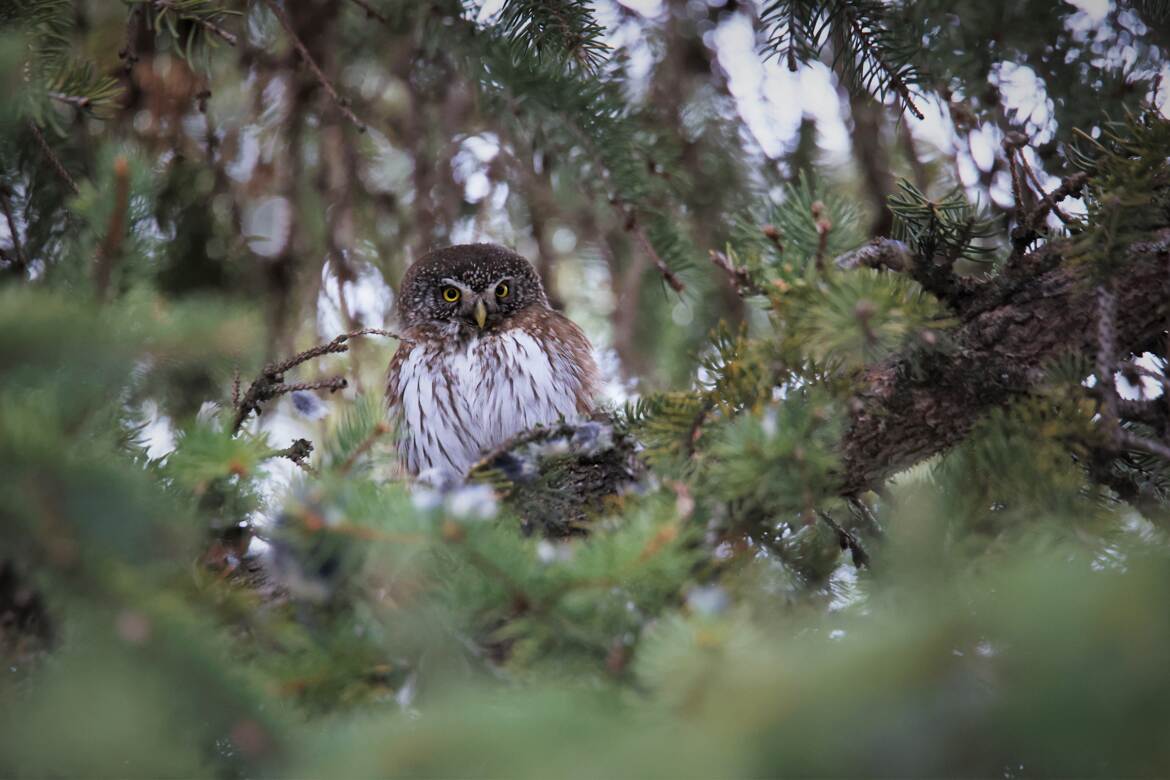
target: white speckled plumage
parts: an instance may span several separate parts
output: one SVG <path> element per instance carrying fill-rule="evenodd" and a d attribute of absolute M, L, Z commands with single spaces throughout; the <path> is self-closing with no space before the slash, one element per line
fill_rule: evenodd
<path fill-rule="evenodd" d="M 397 424 L 400 462 L 406 472 L 436 481 L 459 479 L 485 453 L 532 427 L 578 416 L 590 411 L 598 374 L 587 339 L 576 325 L 548 307 L 538 277 L 523 258 L 489 244 L 445 249 L 446 255 L 420 260 L 404 282 L 404 293 L 422 304 L 401 313 L 407 322 L 406 339 L 391 362 L 387 390 L 392 415 Z M 477 277 L 498 279 L 502 269 L 527 298 L 519 298 L 482 327 L 468 326 L 465 313 L 445 316 L 442 304 L 433 305 L 426 290 L 432 279 L 466 278 L 471 292 Z M 461 255 L 452 255 L 452 250 L 465 250 Z"/>

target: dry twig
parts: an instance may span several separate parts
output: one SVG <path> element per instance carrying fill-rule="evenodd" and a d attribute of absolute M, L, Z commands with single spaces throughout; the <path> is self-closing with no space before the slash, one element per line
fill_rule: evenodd
<path fill-rule="evenodd" d="M 294 46 L 321 85 L 329 95 L 342 115 L 356 126 L 359 132 L 365 132 L 366 126 L 354 113 L 349 106 L 349 100 L 341 95 L 334 85 L 311 55 L 305 45 L 296 33 L 290 19 L 285 11 L 276 0 L 264 0 L 265 4 L 277 18 L 279 22 L 290 38 Z"/>
<path fill-rule="evenodd" d="M 75 196 L 80 191 L 77 184 L 47 142 L 40 128 L 30 120 L 28 124 L 39 147 L 56 174 L 69 188 Z"/>
<path fill-rule="evenodd" d="M 398 335 L 382 329 L 369 328 L 339 335 L 331 341 L 311 348 L 283 361 L 266 365 L 258 378 L 254 380 L 236 405 L 236 414 L 232 428 L 233 433 L 238 431 L 243 423 L 252 412 L 261 413 L 260 404 L 289 393 L 308 390 L 326 389 L 333 393 L 348 386 L 346 378 L 338 376 L 306 383 L 284 384 L 284 374 L 293 368 L 315 358 L 330 354 L 346 353 L 349 348 L 348 341 L 352 338 L 364 335 L 381 335 L 405 341 Z"/>

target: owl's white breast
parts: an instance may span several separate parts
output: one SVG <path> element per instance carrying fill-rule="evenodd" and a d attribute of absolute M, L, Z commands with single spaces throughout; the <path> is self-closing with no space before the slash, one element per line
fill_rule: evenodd
<path fill-rule="evenodd" d="M 397 409 L 400 453 L 405 467 L 411 472 L 443 478 L 462 477 L 481 455 L 524 431 L 541 424 L 546 425 L 576 417 L 581 378 L 555 339 L 543 346 L 533 335 L 519 329 L 509 329 L 438 347 L 433 343 L 415 343 L 402 365 L 399 382 L 401 401 Z"/>

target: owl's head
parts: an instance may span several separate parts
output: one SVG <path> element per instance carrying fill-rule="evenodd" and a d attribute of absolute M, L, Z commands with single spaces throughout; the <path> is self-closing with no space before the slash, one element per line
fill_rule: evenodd
<path fill-rule="evenodd" d="M 547 299 L 536 271 L 526 259 L 512 251 L 494 244 L 467 244 L 447 247 L 427 253 L 409 268 L 402 281 L 399 300 L 400 319 L 405 327 L 422 324 L 455 325 L 461 330 L 487 330 L 523 309 L 533 305 L 547 307 Z"/>

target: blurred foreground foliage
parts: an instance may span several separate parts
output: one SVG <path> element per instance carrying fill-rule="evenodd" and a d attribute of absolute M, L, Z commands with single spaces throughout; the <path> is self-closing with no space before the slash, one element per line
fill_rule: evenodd
<path fill-rule="evenodd" d="M 793 521 L 790 535 L 761 544 L 716 531 L 725 497 L 768 505 L 794 490 L 783 467 L 745 496 L 729 478 L 696 503 L 679 483 L 642 488 L 596 520 L 587 539 L 564 541 L 521 535 L 515 512 L 479 485 L 443 497 L 379 478 L 381 457 L 349 457 L 379 430 L 380 405 L 358 402 L 331 428 L 327 462 L 266 503 L 279 508 L 279 525 L 269 530 L 275 582 L 252 582 L 237 556 L 209 560 L 208 517 L 247 517 L 272 448 L 263 437 L 216 434 L 216 415 L 195 419 L 164 462 L 145 458 L 134 411 L 140 391 L 185 365 L 249 360 L 253 350 L 244 321 L 196 303 L 134 317 L 65 303 L 56 295 L 8 291 L 0 308 L 3 547 L 46 598 L 59 633 L 53 653 L 25 646 L 3 677 L 2 754 L 4 774 L 261 775 L 612 775 L 911 774 L 1157 774 L 1170 758 L 1156 734 L 1170 716 L 1170 619 L 1158 596 L 1170 589 L 1166 535 L 1114 502 L 1083 493 L 1075 467 L 1037 459 L 1017 416 L 992 420 L 965 445 L 928 470 L 901 478 L 874 509 L 886 532 L 867 569 L 855 570 L 833 538 L 811 539 L 819 526 Z M 713 448 L 727 469 L 747 470 L 732 457 L 760 445 L 736 441 L 752 418 L 742 417 Z M 799 421 L 783 415 L 774 426 L 813 447 Z"/>
<path fill-rule="evenodd" d="M 472 3 L 133 2 L 111 16 L 67 2 L 0 4 L 0 78 L 18 99 L 0 104 L 4 233 L 0 306 L 0 776 L 535 776 L 1164 776 L 1170 766 L 1170 611 L 1170 460 L 1159 455 L 1170 413 L 1161 389 L 1118 401 L 1085 377 L 1106 376 L 1081 349 L 1035 369 L 1036 383 L 985 415 L 950 448 L 864 491 L 841 491 L 842 442 L 875 370 L 915 377 L 968 346 L 954 341 L 965 293 L 984 283 L 1022 290 L 1045 273 L 1025 261 L 1058 255 L 1108 293 L 1141 260 L 1122 249 L 1143 240 L 1164 260 L 1170 223 L 1170 125 L 1128 81 L 1108 122 L 1087 88 L 1059 103 L 1059 116 L 1097 124 L 1057 151 L 1061 188 L 1085 205 L 1068 219 L 1032 180 L 1041 161 L 1005 135 L 1015 203 L 990 214 L 949 178 L 890 191 L 894 241 L 869 245 L 857 197 L 811 160 L 789 160 L 801 174 L 781 186 L 775 166 L 743 152 L 719 90 L 701 85 L 671 104 L 696 73 L 694 47 L 651 81 L 641 101 L 590 2 L 506 2 L 494 18 Z M 583 424 L 557 426 L 489 459 L 467 484 L 445 492 L 407 483 L 396 470 L 381 398 L 382 371 L 395 345 L 373 313 L 350 310 L 345 293 L 373 289 L 416 249 L 475 228 L 490 237 L 500 215 L 530 228 L 543 266 L 590 290 L 600 265 L 625 301 L 604 313 L 627 369 L 657 349 L 643 368 L 673 382 Z M 942 84 L 941 69 L 978 82 L 998 67 L 951 22 L 947 3 L 831 2 L 761 3 L 760 53 L 801 65 L 825 56 L 843 86 L 913 115 Z M 1057 62 L 1018 24 L 1004 29 L 1005 47 L 1046 74 L 1094 76 L 1101 67 L 1063 5 L 1051 20 L 1074 55 Z M 1122 382 L 1168 388 L 1164 331 L 1114 357 Z M 672 5 L 654 46 L 701 45 L 703 23 L 742 5 L 709 3 L 697 23 Z M 1113 9 L 1113 42 L 1160 41 L 1153 2 Z M 503 201 L 465 199 L 467 157 L 495 140 L 488 178 Z M 926 70 L 916 24 L 959 39 Z M 555 249 L 556 220 L 574 221 L 584 260 Z M 982 89 L 965 105 L 970 121 L 1007 121 Z M 259 422 L 240 398 L 256 375 L 270 384 Z M 883 245 L 898 248 L 881 262 L 846 268 L 836 258 Z M 1003 3 L 952 5 L 981 30 Z M 371 29 L 412 46 L 400 63 Z M 1104 423 L 1110 400 L 1121 406 L 1116 432 Z"/>

